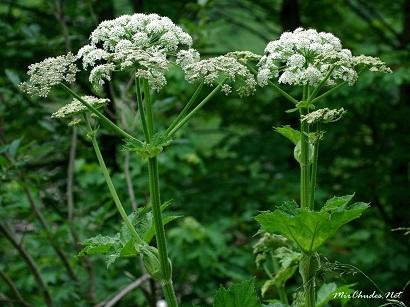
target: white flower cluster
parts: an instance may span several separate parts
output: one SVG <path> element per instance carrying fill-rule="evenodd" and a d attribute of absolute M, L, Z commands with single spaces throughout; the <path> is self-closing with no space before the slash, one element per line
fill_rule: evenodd
<path fill-rule="evenodd" d="M 221 89 L 225 94 L 229 94 L 232 90 L 234 86 L 237 93 L 241 96 L 246 96 L 251 95 L 255 91 L 256 83 L 254 76 L 245 65 L 238 61 L 235 57 L 226 55 L 216 57 L 202 60 L 199 59 L 199 55 L 195 50 L 191 49 L 187 51 L 182 51 L 177 54 L 177 64 L 179 64 L 183 70 L 187 81 L 190 82 L 202 82 L 208 85 L 215 85 L 223 82 Z"/>
<path fill-rule="evenodd" d="M 165 74 L 169 65 L 168 55 L 173 55 L 181 49 L 189 48 L 192 44 L 192 37 L 173 23 L 169 18 L 160 16 L 156 14 L 136 14 L 132 15 L 125 15 L 112 20 L 102 22 L 92 33 L 90 37 L 91 43 L 85 46 L 78 51 L 77 58 L 82 58 L 83 68 L 92 67 L 90 75 L 90 82 L 95 85 L 101 86 L 106 80 L 110 80 L 111 73 L 116 70 L 123 70 L 134 69 L 136 72 L 136 77 L 146 78 L 154 90 L 160 90 L 166 83 Z"/>
<path fill-rule="evenodd" d="M 281 35 L 279 39 L 268 43 L 263 56 L 258 64 L 259 68 L 257 78 L 258 82 L 260 86 L 265 86 L 270 79 L 279 77 L 278 82 L 293 85 L 308 85 L 315 86 L 323 80 L 327 74 L 331 72 L 326 84 L 330 85 L 334 84 L 337 80 L 342 80 L 351 85 L 355 83 L 357 79 L 357 73 L 356 69 L 360 63 L 372 70 L 387 71 L 385 64 L 378 59 L 365 56 L 353 57 L 351 51 L 347 49 L 343 49 L 340 40 L 331 33 L 319 32 L 313 29 L 306 30 L 299 28 L 292 32 L 286 32 Z"/>
<path fill-rule="evenodd" d="M 86 111 L 87 111 L 87 107 L 78 100 L 74 98 L 72 102 L 66 105 L 65 105 L 59 109 L 50 116 L 53 118 L 65 118 L 80 114 Z M 108 104 L 109 100 L 110 99 L 99 98 L 92 96 L 82 96 L 81 98 L 90 105 L 94 107 L 95 108 L 101 108 Z"/>
<path fill-rule="evenodd" d="M 340 120 L 342 117 L 346 112 L 344 108 L 336 109 L 322 108 L 324 109 L 319 109 L 302 116 L 301 121 L 311 124 L 319 122 L 326 123 L 334 122 Z"/>
<path fill-rule="evenodd" d="M 75 64 L 75 57 L 70 52 L 66 55 L 58 56 L 56 57 L 48 58 L 38 63 L 31 64 L 28 69 L 29 80 L 20 84 L 20 88 L 25 92 L 30 95 L 43 97 L 47 97 L 51 88 L 56 85 L 64 81 L 72 84 L 75 80 L 76 74 L 78 70 Z"/>
<path fill-rule="evenodd" d="M 357 56 L 353 57 L 353 62 L 356 67 L 369 69 L 369 70 L 373 72 L 377 72 L 392 73 L 392 70 L 382 61 L 379 58 L 375 57 L 368 56 L 362 55 Z"/>

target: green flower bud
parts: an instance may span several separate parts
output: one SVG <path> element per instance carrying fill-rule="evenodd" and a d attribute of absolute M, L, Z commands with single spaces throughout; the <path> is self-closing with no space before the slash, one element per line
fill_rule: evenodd
<path fill-rule="evenodd" d="M 156 280 L 162 280 L 163 278 L 161 271 L 161 267 L 160 264 L 158 251 L 155 247 L 149 246 L 143 246 L 145 247 L 141 247 L 142 258 L 144 266 L 146 270 L 150 275 L 150 276 Z"/>

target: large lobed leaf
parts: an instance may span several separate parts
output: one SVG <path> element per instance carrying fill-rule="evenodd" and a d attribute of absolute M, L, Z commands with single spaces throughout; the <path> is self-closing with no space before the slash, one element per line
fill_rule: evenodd
<path fill-rule="evenodd" d="M 262 306 L 256 292 L 253 279 L 251 279 L 235 284 L 228 289 L 221 287 L 217 292 L 214 301 L 213 307 L 260 307 Z"/>
<path fill-rule="evenodd" d="M 138 255 L 140 252 L 139 247 L 136 243 L 130 231 L 126 225 L 122 222 L 121 231 L 113 236 L 106 236 L 98 235 L 95 237 L 90 238 L 82 242 L 83 248 L 79 253 L 79 255 L 95 255 L 97 254 L 106 256 L 106 263 L 108 267 L 121 257 L 132 257 Z M 148 205 L 146 207 L 139 211 L 128 216 L 141 238 L 149 245 L 155 234 L 155 229 L 152 214 Z M 178 218 L 179 216 L 168 215 L 166 213 L 163 217 L 163 223 L 165 225 Z M 170 205 L 169 201 L 161 205 L 161 211 L 163 211 Z"/>
<path fill-rule="evenodd" d="M 334 236 L 340 227 L 349 222 L 359 217 L 365 209 L 370 206 L 366 203 L 359 202 L 348 206 L 348 204 L 353 197 L 353 194 L 348 196 L 336 197 L 328 200 L 320 211 L 311 211 L 307 209 L 300 208 L 294 203 L 292 208 L 288 208 L 290 203 L 287 204 L 286 210 L 278 209 L 272 212 L 264 212 L 258 215 L 256 219 L 265 231 L 272 233 L 280 234 L 295 242 L 303 251 L 308 252 L 316 251 L 321 246 L 330 238 Z"/>

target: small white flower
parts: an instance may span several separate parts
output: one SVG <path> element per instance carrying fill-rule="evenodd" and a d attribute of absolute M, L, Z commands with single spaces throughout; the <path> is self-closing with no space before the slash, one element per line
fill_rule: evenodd
<path fill-rule="evenodd" d="M 30 65 L 28 70 L 29 80 L 20 84 L 20 88 L 28 94 L 43 97 L 47 97 L 52 87 L 65 81 L 72 84 L 75 80 L 76 74 L 78 70 L 75 64 L 75 57 L 70 52 L 66 55 L 64 55 L 46 59 L 38 63 L 32 64 Z"/>
<path fill-rule="evenodd" d="M 378 58 L 376 57 L 366 56 L 364 55 L 361 55 L 353 57 L 353 62 L 355 66 L 362 67 L 369 69 L 370 71 L 379 72 L 391 73 L 392 71 L 385 63 Z"/>
<path fill-rule="evenodd" d="M 96 66 L 91 70 L 89 77 L 89 81 L 94 85 L 98 87 L 98 86 L 102 86 L 105 82 L 105 80 L 111 80 L 111 73 L 115 70 L 115 66 L 112 64 L 104 64 Z"/>
<path fill-rule="evenodd" d="M 198 51 L 192 48 L 187 50 L 182 50 L 177 53 L 176 62 L 176 64 L 180 65 L 182 68 L 199 61 L 200 59 L 200 55 Z"/>
<path fill-rule="evenodd" d="M 74 98 L 72 102 L 66 105 L 65 105 L 59 109 L 50 116 L 53 118 L 64 118 L 73 116 L 84 112 L 87 111 L 87 107 L 83 105 L 80 101 Z M 92 106 L 96 108 L 101 108 L 107 104 L 108 104 L 109 100 L 109 99 L 98 98 L 93 96 L 82 96 L 81 98 L 85 101 Z"/>
<path fill-rule="evenodd" d="M 303 68 L 304 64 L 305 66 L 306 61 L 304 56 L 300 54 L 295 54 L 293 55 L 292 55 L 287 59 L 287 63 L 286 63 L 288 67 Z"/>
<path fill-rule="evenodd" d="M 181 67 L 185 73 L 186 78 L 188 82 L 202 82 L 208 85 L 215 85 L 221 82 L 224 82 L 223 92 L 227 93 L 231 92 L 231 88 L 235 87 L 237 93 L 241 96 L 246 96 L 251 95 L 255 91 L 256 83 L 255 79 L 253 75 L 246 66 L 233 57 L 225 55 L 198 61 Z"/>

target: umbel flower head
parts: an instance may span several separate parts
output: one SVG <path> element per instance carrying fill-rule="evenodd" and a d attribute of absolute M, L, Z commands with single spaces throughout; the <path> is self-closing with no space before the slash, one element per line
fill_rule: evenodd
<path fill-rule="evenodd" d="M 169 18 L 160 16 L 156 14 L 136 14 L 132 15 L 125 15 L 112 20 L 102 22 L 92 33 L 90 37 L 91 42 L 79 50 L 77 58 L 82 58 L 83 68 L 91 67 L 90 82 L 95 85 L 100 86 L 104 84 L 105 80 L 110 80 L 110 76 L 113 71 L 134 69 L 136 73 L 136 77 L 146 78 L 154 90 L 160 90 L 166 83 L 165 74 L 169 65 L 169 56 L 175 55 L 179 50 L 189 48 L 192 44 L 192 38 L 178 26 L 173 23 Z"/>
<path fill-rule="evenodd" d="M 180 51 L 177 55 L 176 63 L 180 65 L 184 72 L 187 82 L 202 82 L 208 85 L 214 85 L 222 83 L 221 91 L 228 95 L 232 90 L 232 88 L 236 87 L 236 92 L 241 96 L 246 96 L 251 95 L 255 91 L 256 83 L 254 76 L 245 65 L 238 60 L 235 56 L 229 54 L 212 58 L 201 60 L 197 51 L 191 49 L 187 51 Z"/>
<path fill-rule="evenodd" d="M 59 109 L 50 116 L 53 118 L 59 118 L 61 119 L 78 115 L 87 111 L 87 107 L 78 100 L 75 97 L 72 102 L 66 105 L 65 105 Z M 93 107 L 97 109 L 101 108 L 108 104 L 109 100 L 109 99 L 102 98 L 98 98 L 93 96 L 81 96 L 82 101 L 83 100 Z"/>
<path fill-rule="evenodd" d="M 32 64 L 30 65 L 28 70 L 29 80 L 20 84 L 20 88 L 25 92 L 30 95 L 43 97 L 47 97 L 51 88 L 56 85 L 64 81 L 72 84 L 75 80 L 76 74 L 78 70 L 75 64 L 75 58 L 70 52 L 66 55 L 48 58 L 38 63 Z"/>
<path fill-rule="evenodd" d="M 309 85 L 314 86 L 320 83 L 329 72 L 330 74 L 326 84 L 331 85 L 340 80 L 352 85 L 356 82 L 358 69 L 366 68 L 372 71 L 390 72 L 390 70 L 380 59 L 371 57 L 363 56 L 354 57 L 349 49 L 342 49 L 342 45 L 339 39 L 331 33 L 319 32 L 313 29 L 306 30 L 299 28 L 292 32 L 286 32 L 281 35 L 279 39 L 268 43 L 263 56 L 258 64 L 259 68 L 257 77 L 259 85 L 263 86 L 267 85 L 268 80 L 279 77 L 278 83 L 294 85 Z"/>
<path fill-rule="evenodd" d="M 321 122 L 322 123 L 328 123 L 335 122 L 341 119 L 346 112 L 344 108 L 336 109 L 323 108 L 314 111 L 302 116 L 301 121 L 305 122 L 309 124 L 317 123 Z"/>

